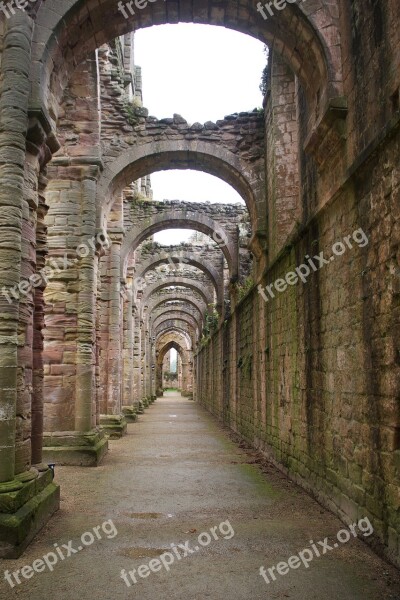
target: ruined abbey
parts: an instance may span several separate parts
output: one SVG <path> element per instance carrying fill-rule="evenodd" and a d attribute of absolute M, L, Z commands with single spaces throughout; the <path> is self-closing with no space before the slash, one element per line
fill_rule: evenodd
<path fill-rule="evenodd" d="M 400 567 L 400 6 L 398 0 L 309 0 L 261 4 L 251 0 L 141 0 L 119 9 L 117 0 L 18 0 L 3 4 L 0 20 L 0 555 L 5 565 L 29 552 L 32 543 L 60 518 L 72 468 L 81 482 L 88 476 L 93 487 L 84 504 L 90 511 L 91 495 L 112 495 L 101 478 L 104 468 L 118 469 L 118 450 L 168 402 L 168 388 L 178 388 L 182 405 L 212 416 L 209 427 L 219 427 L 287 482 L 316 501 L 315 506 L 346 526 L 366 518 L 373 528 L 365 552 Z M 135 31 L 149 26 L 180 22 L 222 26 L 253 36 L 269 47 L 262 106 L 203 123 L 190 123 L 180 114 L 151 116 L 142 95 L 141 69 L 134 61 Z M 195 203 L 188 198 L 166 201 L 153 195 L 151 177 L 156 172 L 175 169 L 200 171 L 216 176 L 234 188 L 245 204 Z M 172 227 L 197 231 L 188 241 L 164 246 L 152 236 Z M 375 590 L 369 595 L 342 595 L 348 600 L 397 598 Z M 212 600 L 226 597 L 259 599 L 262 595 L 220 595 L 211 591 Z M 141 440 L 151 455 L 156 432 Z M 138 482 L 138 498 L 150 507 L 152 502 Z M 179 404 L 167 412 L 169 427 L 179 413 Z M 177 353 L 176 374 L 169 373 L 172 349 Z M 158 592 L 142 598 L 182 598 Z M 338 598 L 321 592 L 314 598 Z M 106 598 L 126 598 L 110 591 Z M 169 454 L 159 449 L 157 461 Z M 136 464 L 146 465 L 146 453 Z"/>

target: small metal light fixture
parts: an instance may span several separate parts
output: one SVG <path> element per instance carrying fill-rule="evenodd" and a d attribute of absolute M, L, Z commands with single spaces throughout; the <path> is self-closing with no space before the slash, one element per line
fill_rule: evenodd
<path fill-rule="evenodd" d="M 49 463 L 48 466 L 51 470 L 52 472 L 52 476 L 54 480 L 55 474 L 55 463 Z"/>

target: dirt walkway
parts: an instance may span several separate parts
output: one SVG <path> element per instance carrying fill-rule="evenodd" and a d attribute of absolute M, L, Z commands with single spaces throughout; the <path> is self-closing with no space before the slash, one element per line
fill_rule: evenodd
<path fill-rule="evenodd" d="M 338 543 L 336 536 L 344 525 L 273 469 L 264 474 L 257 464 L 252 464 L 248 454 L 236 446 L 211 418 L 193 402 L 174 394 L 158 400 L 140 419 L 139 423 L 129 425 L 129 433 L 124 439 L 110 442 L 111 451 L 100 468 L 56 467 L 56 478 L 63 488 L 61 509 L 18 561 L 0 561 L 0 599 L 37 600 L 52 598 L 59 600 L 124 600 L 130 598 L 145 600 L 185 599 L 240 600 L 292 599 L 301 600 L 400 600 L 399 572 L 376 557 L 362 541 L 352 538 L 348 543 Z M 60 556 L 51 573 L 46 566 L 44 572 L 26 571 L 31 577 L 12 588 L 3 578 L 3 570 L 15 571 L 56 550 L 65 555 L 71 552 L 71 556 L 62 561 Z M 280 566 L 281 576 L 273 569 L 274 581 L 268 570 L 292 557 L 292 568 Z M 323 554 L 325 537 L 329 546 L 338 545 L 317 558 L 310 542 Z M 121 569 L 132 571 L 137 584 L 126 574 L 127 585 L 121 575 Z M 308 569 L 295 555 L 307 549 L 303 556 L 304 564 L 313 555 Z M 270 582 L 266 583 L 259 570 L 263 564 Z M 169 572 L 157 558 L 166 551 L 163 559 Z M 368 523 L 361 522 L 364 532 L 368 532 Z M 84 546 L 80 552 L 72 552 L 80 546 Z"/>

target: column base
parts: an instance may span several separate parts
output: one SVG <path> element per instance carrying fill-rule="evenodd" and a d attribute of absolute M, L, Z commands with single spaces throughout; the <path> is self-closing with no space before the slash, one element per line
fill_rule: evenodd
<path fill-rule="evenodd" d="M 4 484 L 0 484 L 0 558 L 18 559 L 35 536 L 59 508 L 60 504 L 60 487 L 53 480 L 53 471 L 48 468 L 43 472 L 33 468 L 31 470 L 16 477 L 14 481 Z"/>
<path fill-rule="evenodd" d="M 100 426 L 103 431 L 112 439 L 118 439 L 126 435 L 127 431 L 127 422 L 124 415 L 100 415 Z"/>
<path fill-rule="evenodd" d="M 144 414 L 145 411 L 144 410 L 145 407 L 144 404 L 142 400 L 140 400 L 138 404 L 137 414 Z"/>
<path fill-rule="evenodd" d="M 54 463 L 59 465 L 82 466 L 98 466 L 101 462 L 108 449 L 108 441 L 104 432 L 99 429 L 95 429 L 88 432 L 78 432 L 74 431 L 45 433 L 43 439 L 43 460 L 49 463 Z"/>
<path fill-rule="evenodd" d="M 123 406 L 122 409 L 122 413 L 128 423 L 136 422 L 138 418 L 136 406 Z"/>

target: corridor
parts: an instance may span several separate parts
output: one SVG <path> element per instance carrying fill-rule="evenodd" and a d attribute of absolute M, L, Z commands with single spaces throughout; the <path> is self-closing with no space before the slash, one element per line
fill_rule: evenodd
<path fill-rule="evenodd" d="M 258 571 L 263 564 L 267 569 L 310 547 L 310 541 L 334 540 L 344 525 L 280 473 L 256 463 L 256 455 L 239 447 L 201 406 L 175 392 L 165 392 L 136 423 L 130 423 L 125 438 L 109 442 L 112 448 L 98 468 L 56 467 L 56 477 L 62 488 L 61 507 L 19 560 L 1 561 L 0 599 L 41 600 L 45 598 L 92 600 L 100 595 L 105 600 L 136 598 L 142 600 L 177 600 L 191 598 L 197 600 L 257 600 L 290 598 L 296 600 L 399 600 L 400 582 L 397 570 L 380 559 L 360 540 L 352 540 L 312 561 L 307 569 L 303 565 L 267 585 Z M 11 588 L 2 575 L 6 569 L 12 573 L 71 541 L 77 549 L 82 535 L 97 527 L 101 537 L 81 551 L 55 564 L 51 573 L 47 568 Z M 189 555 L 180 546 L 179 559 L 172 560 L 168 571 L 163 567 L 156 572 L 150 571 L 128 587 L 121 577 L 121 570 L 131 571 L 149 563 L 178 543 L 194 549 L 200 537 L 205 546 Z M 99 531 L 99 526 L 110 519 L 114 525 Z M 206 537 L 213 528 L 215 535 Z"/>

